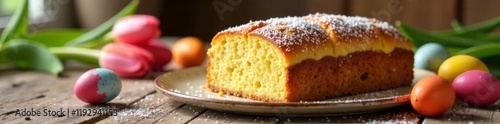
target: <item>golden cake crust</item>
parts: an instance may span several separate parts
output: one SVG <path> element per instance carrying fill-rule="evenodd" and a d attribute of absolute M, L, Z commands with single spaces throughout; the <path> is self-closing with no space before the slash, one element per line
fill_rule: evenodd
<path fill-rule="evenodd" d="M 385 53 L 389 53 L 396 48 L 406 49 L 412 51 L 413 45 L 408 39 L 403 36 L 392 26 L 385 22 L 362 17 L 355 17 L 338 15 L 320 14 L 316 13 L 302 17 L 273 18 L 268 20 L 251 22 L 243 25 L 227 29 L 218 33 L 213 39 L 211 44 L 214 45 L 218 43 L 218 37 L 226 35 L 236 34 L 261 37 L 276 45 L 277 48 L 280 49 L 285 56 L 288 64 L 292 65 L 308 59 L 318 60 L 326 56 L 338 57 L 339 56 L 344 56 L 350 53 L 364 51 L 381 51 Z"/>
<path fill-rule="evenodd" d="M 256 21 L 222 31 L 215 35 L 211 43 L 212 47 L 225 43 L 228 38 L 237 37 L 262 41 L 266 41 L 279 51 L 285 65 L 272 71 L 285 71 L 286 81 L 277 83 L 285 83 L 284 99 L 278 99 L 270 98 L 246 91 L 233 89 L 210 83 L 218 81 L 211 78 L 218 73 L 210 73 L 213 66 L 221 63 L 214 63 L 210 60 L 208 64 L 207 87 L 214 92 L 222 91 L 222 93 L 265 101 L 280 102 L 290 102 L 320 100 L 348 94 L 355 94 L 387 89 L 411 84 L 413 77 L 413 45 L 394 28 L 387 23 L 368 18 L 321 14 L 315 14 L 302 17 L 296 17 L 276 18 L 263 21 Z M 215 57 L 214 50 L 209 50 L 208 55 L 211 59 Z M 237 64 L 225 69 L 233 71 L 233 66 L 240 66 L 245 64 Z M 231 73 L 242 75 L 241 71 Z M 240 48 L 230 48 L 235 52 Z M 260 81 L 256 85 L 260 86 Z"/>
<path fill-rule="evenodd" d="M 305 16 L 304 19 L 314 22 L 320 25 L 328 34 L 330 39 L 335 42 L 333 47 L 335 53 L 334 57 L 347 55 L 347 54 L 359 51 L 381 51 L 385 53 L 390 53 L 393 49 L 398 48 L 409 50 L 413 50 L 413 45 L 403 36 L 399 33 L 397 29 L 390 25 L 386 22 L 379 21 L 375 19 L 371 19 L 363 17 L 352 17 L 339 15 L 317 14 L 310 14 L 312 15 Z"/>
<path fill-rule="evenodd" d="M 230 35 L 254 36 L 262 38 L 268 40 L 278 48 L 285 57 L 286 61 L 288 65 L 292 65 L 306 59 L 311 59 L 318 60 L 326 56 L 332 56 L 333 52 L 332 43 L 322 28 L 318 25 L 312 22 L 309 22 L 300 17 L 289 17 L 285 18 L 280 18 L 272 19 L 264 21 L 259 21 L 251 22 L 247 24 L 237 27 L 232 28 L 218 33 L 213 39 L 212 45 L 218 44 L 219 37 L 223 37 L 226 35 L 232 36 Z"/>

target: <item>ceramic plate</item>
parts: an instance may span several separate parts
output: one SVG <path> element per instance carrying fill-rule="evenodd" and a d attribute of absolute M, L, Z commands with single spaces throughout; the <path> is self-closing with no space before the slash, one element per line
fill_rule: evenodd
<path fill-rule="evenodd" d="M 210 91 L 205 87 L 206 81 L 205 77 L 206 73 L 206 67 L 194 67 L 191 68 L 164 74 L 156 78 L 154 85 L 157 91 L 161 92 L 172 99 L 193 105 L 221 111 L 225 111 L 239 113 L 261 115 L 292 116 L 343 115 L 365 113 L 377 111 L 406 104 L 408 104 L 411 90 L 411 86 L 397 88 L 384 91 L 373 92 L 362 94 L 346 96 L 320 101 L 308 102 L 295 102 L 283 103 L 265 102 L 227 95 L 220 96 L 216 93 Z M 414 83 L 425 76 L 430 75 L 434 75 L 435 73 L 429 71 L 418 69 L 414 69 L 415 76 Z"/>

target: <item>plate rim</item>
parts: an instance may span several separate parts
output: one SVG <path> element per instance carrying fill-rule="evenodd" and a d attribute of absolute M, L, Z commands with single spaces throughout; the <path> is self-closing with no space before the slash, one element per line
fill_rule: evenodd
<path fill-rule="evenodd" d="M 172 72 L 167 72 L 169 73 L 162 74 L 155 79 L 153 84 L 156 90 L 166 95 L 175 97 L 177 99 L 182 99 L 194 101 L 205 102 L 220 104 L 234 104 L 252 106 L 258 106 L 281 107 L 304 107 L 327 106 L 335 106 L 344 105 L 361 104 L 365 105 L 366 104 L 371 104 L 375 103 L 380 104 L 389 104 L 410 103 L 410 94 L 399 95 L 387 97 L 356 100 L 332 101 L 320 101 L 298 102 L 276 102 L 254 101 L 242 101 L 234 100 L 220 99 L 201 97 L 185 94 L 178 92 L 173 91 L 166 87 L 162 87 L 160 84 L 160 78 L 177 73 L 186 72 L 199 69 L 206 69 L 206 66 L 195 66 Z M 248 99 L 247 97 L 243 99 Z"/>

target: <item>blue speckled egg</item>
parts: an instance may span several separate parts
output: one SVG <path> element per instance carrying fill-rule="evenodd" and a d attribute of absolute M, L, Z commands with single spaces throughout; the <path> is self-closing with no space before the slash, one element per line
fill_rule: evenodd
<path fill-rule="evenodd" d="M 92 69 L 86 72 L 78 78 L 75 84 L 74 88 L 74 92 L 77 98 L 84 102 L 92 104 L 101 104 L 109 102 L 113 99 L 120 93 L 121 89 L 121 81 L 119 77 L 112 71 L 108 69 L 102 68 L 95 68 L 97 69 Z"/>
<path fill-rule="evenodd" d="M 414 61 L 415 59 L 414 66 L 415 68 L 419 68 L 429 70 L 435 72 L 437 72 L 441 63 L 451 56 L 450 55 L 449 53 L 445 48 L 445 47 L 437 43 L 429 43 L 425 44 L 419 48 L 417 50 L 414 56 Z"/>

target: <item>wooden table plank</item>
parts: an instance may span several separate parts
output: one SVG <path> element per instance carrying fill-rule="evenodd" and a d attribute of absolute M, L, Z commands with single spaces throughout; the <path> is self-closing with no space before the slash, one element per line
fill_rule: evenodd
<path fill-rule="evenodd" d="M 32 71 L 18 71 L 16 70 L 2 71 L 0 77 L 8 77 L 6 78 L 1 78 L 0 93 L 6 94 L 15 93 L 14 95 L 4 95 L 0 96 L 0 100 L 7 103 L 0 104 L 0 122 L 17 123 L 23 123 L 27 122 L 34 123 L 65 123 L 96 122 L 108 117 L 106 116 L 86 116 L 80 117 L 76 116 L 60 117 L 33 117 L 15 116 L 16 108 L 23 107 L 30 109 L 32 108 L 36 111 L 42 111 L 45 109 L 50 109 L 52 110 L 61 108 L 74 110 L 77 109 L 87 109 L 108 108 L 119 109 L 135 107 L 131 105 L 148 94 L 155 93 L 152 83 L 154 78 L 166 72 L 158 72 L 150 74 L 144 80 L 130 79 L 122 79 L 122 90 L 118 97 L 113 100 L 108 104 L 96 106 L 88 105 L 80 101 L 74 96 L 73 91 L 74 81 L 85 71 L 91 68 L 91 67 L 79 64 L 69 63 L 62 74 L 62 78 L 44 73 Z M 181 69 L 174 61 L 165 68 L 167 70 L 176 70 Z M 165 44 L 171 45 L 174 38 L 166 38 L 165 40 L 170 41 Z M 18 91 L 29 91 L 29 93 L 23 93 Z M 183 105 L 183 103 L 178 103 L 177 101 L 178 106 Z M 143 100 L 148 98 L 146 96 Z"/>
<path fill-rule="evenodd" d="M 492 112 L 491 118 L 491 122 L 494 123 L 500 123 L 500 100 L 498 100 L 493 104 L 483 108 L 479 108 L 482 109 L 487 110 Z"/>
<path fill-rule="evenodd" d="M 48 86 L 54 85 L 54 82 L 58 80 L 57 78 L 48 78 L 41 80 L 39 80 L 50 75 L 38 72 L 22 72 L 24 73 L 11 74 L 3 75 L 0 82 L 3 85 L 0 85 L 0 94 L 13 94 L 11 95 L 1 95 L 0 100 L 5 103 L 0 105 L 1 106 L 7 106 L 24 102 L 31 99 L 34 99 L 40 95 L 32 95 L 35 94 L 42 94 L 47 91 Z M 35 81 L 38 83 L 31 83 Z M 18 92 L 23 91 L 25 92 Z"/>
<path fill-rule="evenodd" d="M 497 101 L 496 103 L 486 107 L 477 108 L 475 107 L 470 107 L 461 102 L 457 101 L 452 109 L 441 116 L 433 117 L 426 117 L 424 121 L 422 122 L 427 123 L 496 123 L 494 122 L 498 123 L 500 122 L 500 118 L 498 116 L 499 111 L 500 107 L 500 101 Z M 497 114 L 497 116 L 494 115 Z"/>
<path fill-rule="evenodd" d="M 133 104 L 130 108 L 125 109 L 119 112 L 117 116 L 112 116 L 103 120 L 97 123 L 153 123 L 159 120 L 159 119 L 167 114 L 169 114 L 174 110 L 185 104 L 183 103 L 171 100 L 167 97 L 160 93 L 155 93 L 150 95 L 149 95 L 142 99 L 138 102 Z"/>
<path fill-rule="evenodd" d="M 122 109 L 133 103 L 137 101 L 148 94 L 155 92 L 152 83 L 152 79 L 142 80 L 122 80 L 122 90 L 118 97 L 110 102 L 109 104 L 97 106 L 93 106 L 82 102 L 75 97 L 73 93 L 73 88 L 75 80 L 85 71 L 67 71 L 68 77 L 63 79 L 48 75 L 39 77 L 47 81 L 27 82 L 30 84 L 34 83 L 47 84 L 43 82 L 56 82 L 52 85 L 42 86 L 37 86 L 33 89 L 40 88 L 45 88 L 47 92 L 43 98 L 33 100 L 28 102 L 15 104 L 10 105 L 10 107 L 22 107 L 31 108 L 32 106 L 36 111 L 41 111 L 45 109 L 58 109 L 60 108 L 73 110 L 78 109 L 83 109 L 87 108 L 94 109 L 106 107 L 116 109 Z M 42 117 L 29 117 L 31 122 L 37 123 L 40 122 L 48 123 L 65 122 L 75 122 L 98 121 L 104 118 L 100 116 L 85 116 L 81 117 L 75 116 L 52 118 L 54 117 Z M 15 123 L 19 123 L 26 122 L 25 117 L 15 116 L 13 114 L 2 117 L 2 121 L 9 121 Z M 29 89 L 25 89 L 23 90 L 29 91 Z M 33 107 L 35 103 L 37 106 Z M 100 119 L 94 119 L 99 117 Z"/>
<path fill-rule="evenodd" d="M 489 107 L 492 112 L 493 110 L 492 123 L 500 123 L 500 100 L 499 100 L 494 104 L 487 107 Z"/>
<path fill-rule="evenodd" d="M 12 76 L 10 84 L 14 84 L 18 82 L 22 82 L 20 86 L 14 87 L 9 90 L 2 90 L 2 94 L 12 94 L 10 95 L 3 95 L 0 99 L 4 103 L 0 105 L 1 106 L 6 109 L 2 110 L 2 115 L 0 120 L 7 120 L 5 116 L 10 114 L 6 114 L 5 112 L 13 113 L 17 108 L 23 108 L 32 107 L 36 109 L 43 107 L 48 104 L 54 103 L 66 99 L 71 95 L 65 95 L 62 93 L 70 92 L 73 88 L 67 88 L 69 78 L 58 78 L 54 76 L 42 73 L 36 72 L 30 72 L 28 73 L 23 73 L 18 76 Z M 18 118 L 16 117 L 8 117 L 11 118 Z M 15 99 L 9 101 L 8 99 Z M 22 78 L 21 76 L 25 77 L 27 78 Z"/>
<path fill-rule="evenodd" d="M 138 121 L 137 123 L 155 123 L 161 121 L 159 122 L 163 121 L 161 119 L 168 114 L 172 114 L 174 110 L 179 109 L 186 104 L 176 101 L 172 100 L 165 96 L 161 97 L 159 98 L 161 98 L 166 102 L 157 108 L 165 111 L 161 114 L 156 114 L 150 117 L 146 118 L 143 119 Z M 159 94 L 161 93 L 156 93 Z"/>
<path fill-rule="evenodd" d="M 403 106 L 402 106 L 383 111 L 371 113 L 354 115 L 335 116 L 315 117 L 304 117 L 292 118 L 284 122 L 287 123 L 416 123 L 421 122 L 421 116 L 410 106 L 412 105 L 405 105 Z"/>
<path fill-rule="evenodd" d="M 60 103 L 62 105 L 66 108 L 75 109 L 113 109 L 120 110 L 125 108 L 129 108 L 134 103 L 140 100 L 145 96 L 154 92 L 155 92 L 152 85 L 152 81 L 148 80 L 126 80 L 122 82 L 122 90 L 117 99 L 112 100 L 108 104 L 95 106 L 84 103 L 79 100 L 75 97 L 66 100 Z M 83 122 L 87 122 L 94 123 L 103 119 L 107 118 L 107 116 L 81 116 L 83 117 L 75 116 L 71 116 L 68 118 L 60 118 L 52 119 L 49 121 L 43 121 L 50 123 L 63 123 L 76 122 L 78 123 Z M 57 107 L 58 106 L 52 106 Z"/>
<path fill-rule="evenodd" d="M 491 117 L 492 118 L 493 113 L 490 111 L 472 108 L 459 108 L 461 109 L 456 109 L 450 112 L 448 112 L 441 116 L 433 117 L 426 117 L 423 122 L 426 123 L 492 123 Z"/>
<path fill-rule="evenodd" d="M 0 94 L 13 94 L 11 95 L 4 95 L 0 96 L 0 100 L 5 103 L 0 105 L 0 107 L 11 106 L 20 106 L 23 104 L 33 105 L 29 103 L 34 100 L 38 103 L 37 99 L 45 97 L 50 96 L 57 99 L 59 97 L 51 96 L 51 94 L 60 95 L 62 91 L 62 93 L 69 92 L 68 90 L 72 90 L 72 86 L 70 87 L 67 85 L 72 85 L 78 76 L 71 77 L 67 75 L 79 75 L 83 72 L 81 67 L 87 67 L 80 65 L 78 66 L 72 66 L 68 67 L 66 71 L 61 74 L 63 76 L 56 76 L 45 73 L 34 71 L 11 71 L 14 72 L 20 72 L 18 73 L 13 73 L 9 74 L 4 72 L 1 72 L 7 74 L 2 76 L 0 79 L 0 83 L 6 85 L 0 85 Z M 75 63 L 69 63 L 69 65 L 73 65 Z M 10 70 L 6 71 L 10 73 Z M 56 89 L 52 91 L 50 89 Z M 27 90 L 30 93 L 26 93 Z"/>
<path fill-rule="evenodd" d="M 173 111 L 169 114 L 166 115 L 161 118 L 156 122 L 154 123 L 186 123 L 196 118 L 206 111 L 208 110 L 205 108 L 189 105 L 185 105 L 180 108 Z"/>
<path fill-rule="evenodd" d="M 25 82 L 28 84 L 26 85 L 35 84 L 44 84 L 46 85 L 34 86 L 29 86 L 33 89 L 21 89 L 18 91 L 29 91 L 29 93 L 18 92 L 12 95 L 22 97 L 24 96 L 20 94 L 28 95 L 32 95 L 34 94 L 43 96 L 36 99 L 31 99 L 27 101 L 18 102 L 14 102 L 6 105 L 10 112 L 15 112 L 18 108 L 21 109 L 25 108 L 29 110 L 32 108 L 36 111 L 40 111 L 47 106 L 52 105 L 59 102 L 69 98 L 71 94 L 72 88 L 67 88 L 68 84 L 67 80 L 54 80 L 53 76 L 47 75 L 47 78 L 42 77 L 38 79 L 43 79 L 45 80 Z M 30 121 L 32 117 L 17 116 L 13 113 L 3 114 L 0 120 L 4 122 L 20 123 L 24 120 L 29 119 Z M 35 89 L 44 89 L 45 92 L 30 92 L 33 91 L 38 91 Z"/>
<path fill-rule="evenodd" d="M 0 71 L 0 88 L 1 88 L 0 92 L 4 90 L 4 88 L 8 89 L 11 88 L 16 87 L 12 85 L 8 82 L 12 82 L 8 80 L 10 79 L 14 76 L 19 74 L 24 73 L 24 71 L 12 70 L 2 70 L 4 71 Z"/>
<path fill-rule="evenodd" d="M 209 109 L 198 117 L 189 122 L 189 123 L 196 124 L 217 123 L 221 124 L 222 123 L 277 123 L 280 121 L 279 118 L 271 116 L 266 116 L 246 115 L 233 113 L 223 112 L 212 110 Z"/>

